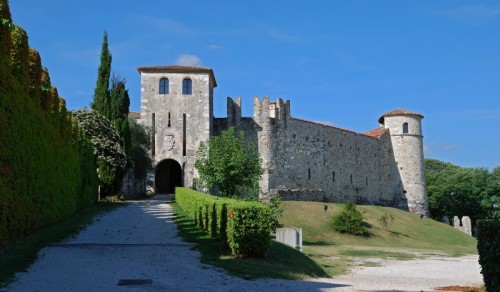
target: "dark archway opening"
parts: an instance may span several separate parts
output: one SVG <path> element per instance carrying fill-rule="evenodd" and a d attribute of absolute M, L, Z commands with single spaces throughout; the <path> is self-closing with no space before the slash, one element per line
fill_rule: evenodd
<path fill-rule="evenodd" d="M 176 161 L 172 159 L 165 159 L 158 163 L 156 167 L 155 176 L 155 189 L 156 193 L 173 194 L 176 186 L 183 186 L 182 171 L 180 164 Z"/>

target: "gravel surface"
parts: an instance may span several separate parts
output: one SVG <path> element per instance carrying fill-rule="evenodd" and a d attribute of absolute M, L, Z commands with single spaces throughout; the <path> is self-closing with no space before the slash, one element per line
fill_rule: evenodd
<path fill-rule="evenodd" d="M 132 202 L 126 206 L 101 216 L 74 238 L 45 248 L 40 251 L 38 260 L 25 272 L 17 275 L 17 280 L 5 289 L 5 291 L 114 291 L 118 290 L 159 291 L 288 291 L 351 291 L 355 290 L 382 291 L 398 290 L 403 291 L 430 291 L 433 287 L 455 285 L 478 285 L 482 283 L 477 256 L 470 256 L 458 258 L 431 258 L 422 260 L 402 261 L 384 261 L 381 267 L 369 267 L 355 268 L 351 274 L 337 277 L 296 281 L 270 279 L 246 280 L 232 276 L 219 269 L 203 264 L 199 260 L 200 255 L 191 244 L 183 242 L 176 234 L 176 226 L 173 220 L 173 215 L 166 196 L 158 196 L 151 200 Z M 144 284 L 118 285 L 128 280 L 138 280 L 147 282 Z"/>

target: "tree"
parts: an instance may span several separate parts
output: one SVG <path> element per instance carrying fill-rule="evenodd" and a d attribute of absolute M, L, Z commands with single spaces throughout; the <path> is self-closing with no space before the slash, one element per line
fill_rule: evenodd
<path fill-rule="evenodd" d="M 340 213 L 336 214 L 333 218 L 333 229 L 338 232 L 342 233 L 346 233 L 354 235 L 367 235 L 368 231 L 363 221 L 363 216 L 361 212 L 356 209 L 356 205 L 352 202 L 348 201 L 344 206 Z"/>
<path fill-rule="evenodd" d="M 202 142 L 197 150 L 195 166 L 198 170 L 200 176 L 196 183 L 197 187 L 205 187 L 214 192 L 225 197 L 236 197 L 244 193 L 249 194 L 257 194 L 258 190 L 258 183 L 263 172 L 260 156 L 255 150 L 252 144 L 245 143 L 244 138 L 244 132 L 240 130 L 239 135 L 235 135 L 235 129 L 232 127 L 217 136 L 212 137 L 206 142 Z"/>
<path fill-rule="evenodd" d="M 493 170 L 491 174 L 489 182 L 488 182 L 490 194 L 487 198 L 485 198 L 481 201 L 481 205 L 487 210 L 487 218 L 492 219 L 500 219 L 500 166 L 496 166 Z"/>
<path fill-rule="evenodd" d="M 494 175 L 484 168 L 464 168 L 437 160 L 431 159 L 425 159 L 425 173 L 430 212 L 433 218 L 439 220 L 445 215 L 449 217 L 458 216 L 470 216 L 472 220 L 489 217 L 489 213 L 494 214 L 494 206 L 498 199 L 495 199 L 495 182 Z"/>
<path fill-rule="evenodd" d="M 108 196 L 116 193 L 120 190 L 122 177 L 126 166 L 126 156 L 120 144 L 120 139 L 118 134 L 112 123 L 106 118 L 100 114 L 94 111 L 83 110 L 79 110 L 72 113 L 86 137 L 91 141 L 94 148 L 94 153 L 97 161 L 99 178 L 101 190 L 101 196 Z"/>
<path fill-rule="evenodd" d="M 151 146 L 151 129 L 143 125 L 137 123 L 134 118 L 129 118 L 130 132 L 131 139 L 130 146 L 130 160 L 134 168 L 134 173 L 135 179 L 140 180 L 145 179 L 148 173 L 153 167 L 153 159 L 150 154 Z"/>
<path fill-rule="evenodd" d="M 109 51 L 108 44 L 108 36 L 106 30 L 104 33 L 102 46 L 100 60 L 100 65 L 98 69 L 98 75 L 92 105 L 91 103 L 91 108 L 100 114 L 109 119 L 111 119 L 110 114 L 110 95 L 109 86 L 111 71 L 111 67 L 112 57 Z"/>
<path fill-rule="evenodd" d="M 115 75 L 113 75 L 112 82 L 112 87 L 110 97 L 110 118 L 113 122 L 116 129 L 120 137 L 120 143 L 124 149 L 128 158 L 131 155 L 130 150 L 130 141 L 131 137 L 128 114 L 129 114 L 129 110 L 130 100 L 129 96 L 128 91 L 125 86 L 126 81 L 125 79 Z"/>

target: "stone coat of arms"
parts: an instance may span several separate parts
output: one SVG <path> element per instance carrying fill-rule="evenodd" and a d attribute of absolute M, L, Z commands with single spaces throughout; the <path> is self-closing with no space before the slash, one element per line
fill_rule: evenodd
<path fill-rule="evenodd" d="M 167 151 L 171 151 L 173 148 L 175 143 L 174 136 L 175 135 L 166 135 L 164 138 L 164 146 Z"/>

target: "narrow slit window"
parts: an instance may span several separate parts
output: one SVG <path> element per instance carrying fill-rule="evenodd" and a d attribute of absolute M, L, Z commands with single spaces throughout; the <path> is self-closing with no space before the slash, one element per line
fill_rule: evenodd
<path fill-rule="evenodd" d="M 159 94 L 168 94 L 169 92 L 169 80 L 166 78 L 162 78 L 160 79 L 159 88 Z"/>
<path fill-rule="evenodd" d="M 190 79 L 184 79 L 183 82 L 183 86 L 182 93 L 186 95 L 191 95 L 192 93 L 192 80 Z"/>
<path fill-rule="evenodd" d="M 332 181 L 335 182 L 335 172 L 336 171 L 332 172 Z"/>
<path fill-rule="evenodd" d="M 311 170 L 309 167 L 308 172 L 308 179 L 311 179 Z"/>
<path fill-rule="evenodd" d="M 408 124 L 406 121 L 405 124 L 404 122 L 402 126 L 403 128 L 403 134 L 408 134 L 409 132 Z"/>
<path fill-rule="evenodd" d="M 183 156 L 186 156 L 186 115 L 184 112 L 183 117 Z"/>
<path fill-rule="evenodd" d="M 168 122 L 167 127 L 171 127 L 171 115 L 169 111 L 168 113 Z"/>
<path fill-rule="evenodd" d="M 151 125 L 152 129 L 152 133 L 151 142 L 152 142 L 151 147 L 151 152 L 153 157 L 155 154 L 155 113 L 152 113 L 152 121 Z"/>
<path fill-rule="evenodd" d="M 353 181 L 353 177 L 351 173 L 350 175 L 350 182 L 352 185 Z"/>

